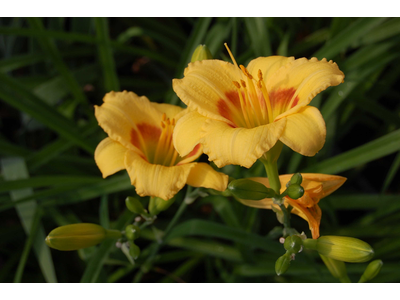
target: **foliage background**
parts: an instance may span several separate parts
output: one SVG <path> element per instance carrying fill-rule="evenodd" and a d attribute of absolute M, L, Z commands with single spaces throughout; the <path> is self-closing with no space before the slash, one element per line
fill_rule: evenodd
<path fill-rule="evenodd" d="M 313 100 L 312 105 L 319 107 L 326 121 L 328 133 L 325 147 L 314 157 L 308 158 L 294 153 L 285 147 L 279 161 L 280 173 L 315 172 L 345 176 L 349 179 L 339 191 L 320 202 L 323 213 L 321 235 L 344 235 L 363 239 L 372 245 L 378 258 L 384 262 L 381 272 L 374 282 L 398 282 L 400 278 L 399 248 L 400 218 L 399 183 L 400 147 L 400 81 L 400 19 L 394 18 L 0 18 L 0 153 L 1 157 L 0 200 L 0 282 L 295 282 L 337 282 L 329 273 L 315 253 L 307 252 L 297 256 L 287 273 L 277 278 L 274 271 L 274 261 L 285 252 L 277 240 L 276 228 L 279 224 L 272 212 L 250 208 L 218 196 L 209 196 L 187 205 L 181 199 L 160 215 L 153 227 L 143 230 L 138 243 L 143 252 L 133 266 L 112 241 L 99 246 L 72 252 L 57 252 L 46 247 L 42 239 L 56 226 L 79 222 L 99 223 L 106 228 L 122 228 L 136 217 L 125 209 L 124 198 L 136 194 L 125 171 L 103 180 L 93 160 L 94 148 L 105 136 L 94 117 L 93 105 L 100 105 L 105 93 L 112 90 L 129 90 L 155 101 L 182 105 L 171 89 L 171 79 L 181 77 L 195 47 L 201 43 L 208 46 L 215 58 L 230 60 L 222 44 L 227 41 L 239 64 L 246 65 L 254 57 L 277 55 L 334 59 L 346 76 L 344 84 L 327 90 Z M 257 163 L 249 170 L 234 166 L 225 167 L 223 171 L 234 177 L 265 176 L 262 166 Z M 366 264 L 346 264 L 350 278 L 357 282 Z M 306 222 L 293 215 L 292 220 L 294 227 L 309 234 Z M 168 226 L 168 233 L 158 242 L 163 233 Z"/>

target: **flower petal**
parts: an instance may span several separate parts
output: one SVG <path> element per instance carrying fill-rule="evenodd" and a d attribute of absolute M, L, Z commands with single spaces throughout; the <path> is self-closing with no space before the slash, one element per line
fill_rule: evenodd
<path fill-rule="evenodd" d="M 103 178 L 113 174 L 125 168 L 124 159 L 127 149 L 120 144 L 107 137 L 99 143 L 95 151 L 94 157 L 96 163 L 102 174 Z"/>
<path fill-rule="evenodd" d="M 165 200 L 171 199 L 177 192 L 183 188 L 186 183 L 191 170 L 196 164 L 187 164 L 176 166 L 168 167 L 160 165 L 150 164 L 139 155 L 132 151 L 127 151 L 125 158 L 125 165 L 132 183 L 135 186 L 137 194 L 141 196 L 152 196 L 161 198 Z"/>
<path fill-rule="evenodd" d="M 160 103 L 150 102 L 152 107 L 153 107 L 162 113 L 165 113 L 167 118 L 171 118 L 169 119 L 175 118 L 175 120 L 177 119 L 176 117 L 185 109 L 181 107 L 176 105 L 173 105 L 165 103 Z"/>
<path fill-rule="evenodd" d="M 325 58 L 320 61 L 316 58 L 309 59 L 301 58 L 288 63 L 276 71 L 273 75 L 269 76 L 266 86 L 269 94 L 272 106 L 276 109 L 280 107 L 280 113 L 279 117 L 275 112 L 276 119 L 292 114 L 308 104 L 316 95 L 330 86 L 335 86 L 343 82 L 344 76 L 343 72 L 339 70 L 337 64 L 330 61 L 328 62 Z"/>
<path fill-rule="evenodd" d="M 233 128 L 226 123 L 210 119 L 207 119 L 203 129 L 203 135 L 204 137 L 202 141 L 204 153 L 209 156 L 209 160 L 214 162 L 220 168 L 229 164 L 234 164 L 243 166 L 249 168 L 253 165 L 255 161 L 271 148 L 272 148 L 280 137 L 286 125 L 286 119 L 284 119 L 265 125 L 249 129 L 245 128 Z"/>
<path fill-rule="evenodd" d="M 310 189 L 314 188 L 314 184 L 317 183 L 322 183 L 323 192 L 323 196 L 320 198 L 323 198 L 329 195 L 335 191 L 342 186 L 347 179 L 346 178 L 341 176 L 324 174 L 312 173 L 302 173 L 303 181 L 302 186 L 306 189 Z"/>
<path fill-rule="evenodd" d="M 215 171 L 211 166 L 205 163 L 197 163 L 191 170 L 189 176 L 187 180 L 187 184 L 196 187 L 202 187 L 214 189 L 220 191 L 225 191 L 227 187 L 229 176 L 223 173 Z"/>
<path fill-rule="evenodd" d="M 201 129 L 204 124 L 207 118 L 201 115 L 194 111 L 187 113 L 179 119 L 175 126 L 173 134 L 173 142 L 174 146 L 177 151 L 182 157 L 187 155 L 200 143 L 201 139 Z"/>
<path fill-rule="evenodd" d="M 103 105 L 99 106 L 95 106 L 95 114 L 99 124 L 111 139 L 118 142 L 127 148 L 134 151 L 141 153 L 146 151 L 146 145 L 149 142 L 142 139 L 148 139 L 150 144 L 154 144 L 158 139 L 161 132 L 161 123 L 162 113 L 154 107 L 146 97 L 139 97 L 134 92 L 123 92 L 111 92 L 105 95 Z"/>
<path fill-rule="evenodd" d="M 261 57 L 254 59 L 248 64 L 247 69 L 254 78 L 258 78 L 258 71 L 261 70 L 263 77 L 263 81 L 268 82 L 269 80 L 279 68 L 293 61 L 294 61 L 294 57 L 272 56 L 268 57 Z"/>
<path fill-rule="evenodd" d="M 287 122 L 286 127 L 280 139 L 280 140 L 294 151 L 306 156 L 313 156 L 322 148 L 325 142 L 326 134 L 326 128 L 324 120 L 321 114 L 317 108 L 310 106 L 306 106 L 297 113 L 290 115 L 286 117 Z"/>
<path fill-rule="evenodd" d="M 240 103 L 237 97 L 232 97 L 232 95 L 237 95 L 237 90 L 232 81 L 241 79 L 241 71 L 232 64 L 219 60 L 204 60 L 191 63 L 185 70 L 183 79 L 173 79 L 173 89 L 181 100 L 186 104 L 190 110 L 196 110 L 203 116 L 226 122 L 233 125 L 230 116 L 235 110 L 240 109 Z"/>

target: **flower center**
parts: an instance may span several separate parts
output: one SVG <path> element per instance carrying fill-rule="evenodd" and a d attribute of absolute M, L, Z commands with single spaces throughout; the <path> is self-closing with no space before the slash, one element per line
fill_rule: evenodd
<path fill-rule="evenodd" d="M 156 148 L 153 161 L 151 162 L 154 164 L 158 164 L 166 166 L 172 166 L 179 162 L 180 158 L 178 154 L 173 145 L 172 138 L 173 131 L 176 123 L 174 118 L 171 120 L 167 118 L 165 112 L 162 116 L 161 125 L 162 129 Z"/>

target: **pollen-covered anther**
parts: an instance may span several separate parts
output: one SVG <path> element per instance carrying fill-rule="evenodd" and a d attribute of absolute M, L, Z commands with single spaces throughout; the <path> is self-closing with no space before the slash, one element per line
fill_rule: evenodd
<path fill-rule="evenodd" d="M 243 88 L 246 88 L 246 85 L 245 81 L 242 80 L 240 81 Z"/>
<path fill-rule="evenodd" d="M 240 85 L 237 81 L 233 81 L 233 85 L 234 84 L 236 88 L 240 89 Z"/>
<path fill-rule="evenodd" d="M 247 78 L 248 77 L 250 80 L 253 79 L 253 77 L 243 65 L 240 65 L 240 68 Z"/>
<path fill-rule="evenodd" d="M 263 79 L 262 71 L 259 69 L 258 72 L 258 77 L 260 81 Z"/>

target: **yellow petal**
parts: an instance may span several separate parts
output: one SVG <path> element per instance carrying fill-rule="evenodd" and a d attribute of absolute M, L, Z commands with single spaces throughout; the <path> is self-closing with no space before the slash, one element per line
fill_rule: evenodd
<path fill-rule="evenodd" d="M 255 161 L 263 155 L 267 151 L 272 148 L 280 137 L 285 127 L 286 120 L 284 119 L 265 125 L 250 129 L 244 128 L 233 128 L 226 123 L 210 119 L 207 119 L 203 129 L 204 133 L 203 143 L 203 152 L 209 156 L 209 160 L 214 162 L 220 168 L 226 165 L 231 164 L 240 165 L 249 168 L 253 165 Z"/>
<path fill-rule="evenodd" d="M 290 115 L 286 117 L 287 122 L 286 127 L 280 139 L 280 140 L 294 151 L 306 156 L 313 156 L 322 148 L 325 142 L 326 134 L 326 128 L 324 120 L 321 114 L 317 108 L 310 106 L 306 106 L 297 113 Z"/>
<path fill-rule="evenodd" d="M 100 125 L 110 138 L 118 142 L 127 148 L 139 152 L 140 151 L 145 152 L 147 141 L 143 143 L 143 138 L 158 141 L 159 134 L 161 133 L 161 123 L 162 113 L 154 107 L 146 97 L 140 97 L 133 93 L 124 91 L 125 92 L 111 92 L 105 95 L 103 105 L 99 106 L 95 106 L 95 115 Z"/>
<path fill-rule="evenodd" d="M 260 69 L 263 76 L 263 81 L 268 82 L 272 75 L 274 77 L 274 73 L 283 66 L 293 61 L 294 61 L 294 57 L 272 56 L 268 57 L 261 57 L 254 59 L 248 64 L 247 69 L 254 78 L 258 79 L 258 73 Z"/>
<path fill-rule="evenodd" d="M 291 114 L 297 111 L 308 104 L 316 95 L 330 86 L 335 86 L 343 82 L 344 74 L 339 69 L 336 63 L 323 59 L 319 61 L 315 57 L 309 60 L 305 58 L 301 58 L 286 64 L 269 77 L 266 84 L 270 99 L 275 111 L 278 106 L 282 110 L 277 118 L 278 119 Z M 284 109 L 281 107 L 287 107 Z"/>
<path fill-rule="evenodd" d="M 202 187 L 214 189 L 220 191 L 225 191 L 227 187 L 229 176 L 223 173 L 215 171 L 211 166 L 205 163 L 197 163 L 191 170 L 189 176 L 187 180 L 187 184 L 196 187 Z"/>
<path fill-rule="evenodd" d="M 303 181 L 301 185 L 303 186 L 305 190 L 309 190 L 315 187 L 315 183 L 322 183 L 323 193 L 321 199 L 329 195 L 335 191 L 342 186 L 347 179 L 345 177 L 334 175 L 325 174 L 311 173 L 302 173 Z"/>
<path fill-rule="evenodd" d="M 232 82 L 241 78 L 240 71 L 233 64 L 219 60 L 204 60 L 191 63 L 185 70 L 183 79 L 173 79 L 173 89 L 181 100 L 187 105 L 190 110 L 196 110 L 203 116 L 233 124 L 229 116 L 233 110 L 240 108 L 240 104 L 236 98 L 231 95 L 237 95 L 237 89 Z"/>
<path fill-rule="evenodd" d="M 184 110 L 183 108 L 176 105 L 173 105 L 165 103 L 159 103 L 151 102 L 151 106 L 152 106 L 156 109 L 162 113 L 165 113 L 167 118 L 171 119 L 175 118 L 176 121 L 177 119 L 177 115 L 178 115 Z"/>
<path fill-rule="evenodd" d="M 96 163 L 102 174 L 104 178 L 117 172 L 125 168 L 124 160 L 127 149 L 120 144 L 121 143 L 116 142 L 109 138 L 106 138 L 100 142 L 95 151 L 94 157 Z"/>
<path fill-rule="evenodd" d="M 135 186 L 137 194 L 141 196 L 152 196 L 161 198 L 165 200 L 169 200 L 178 192 L 183 188 L 186 183 L 191 170 L 196 164 L 187 164 L 176 166 L 168 167 L 160 165 L 150 164 L 136 153 L 132 151 L 127 151 L 125 158 L 125 165 L 132 183 Z"/>
<path fill-rule="evenodd" d="M 174 129 L 173 136 L 173 142 L 174 146 L 177 151 L 182 157 L 188 155 L 195 147 L 195 146 L 201 142 L 201 129 L 205 122 L 206 118 L 194 111 L 187 113 L 178 120 Z"/>

